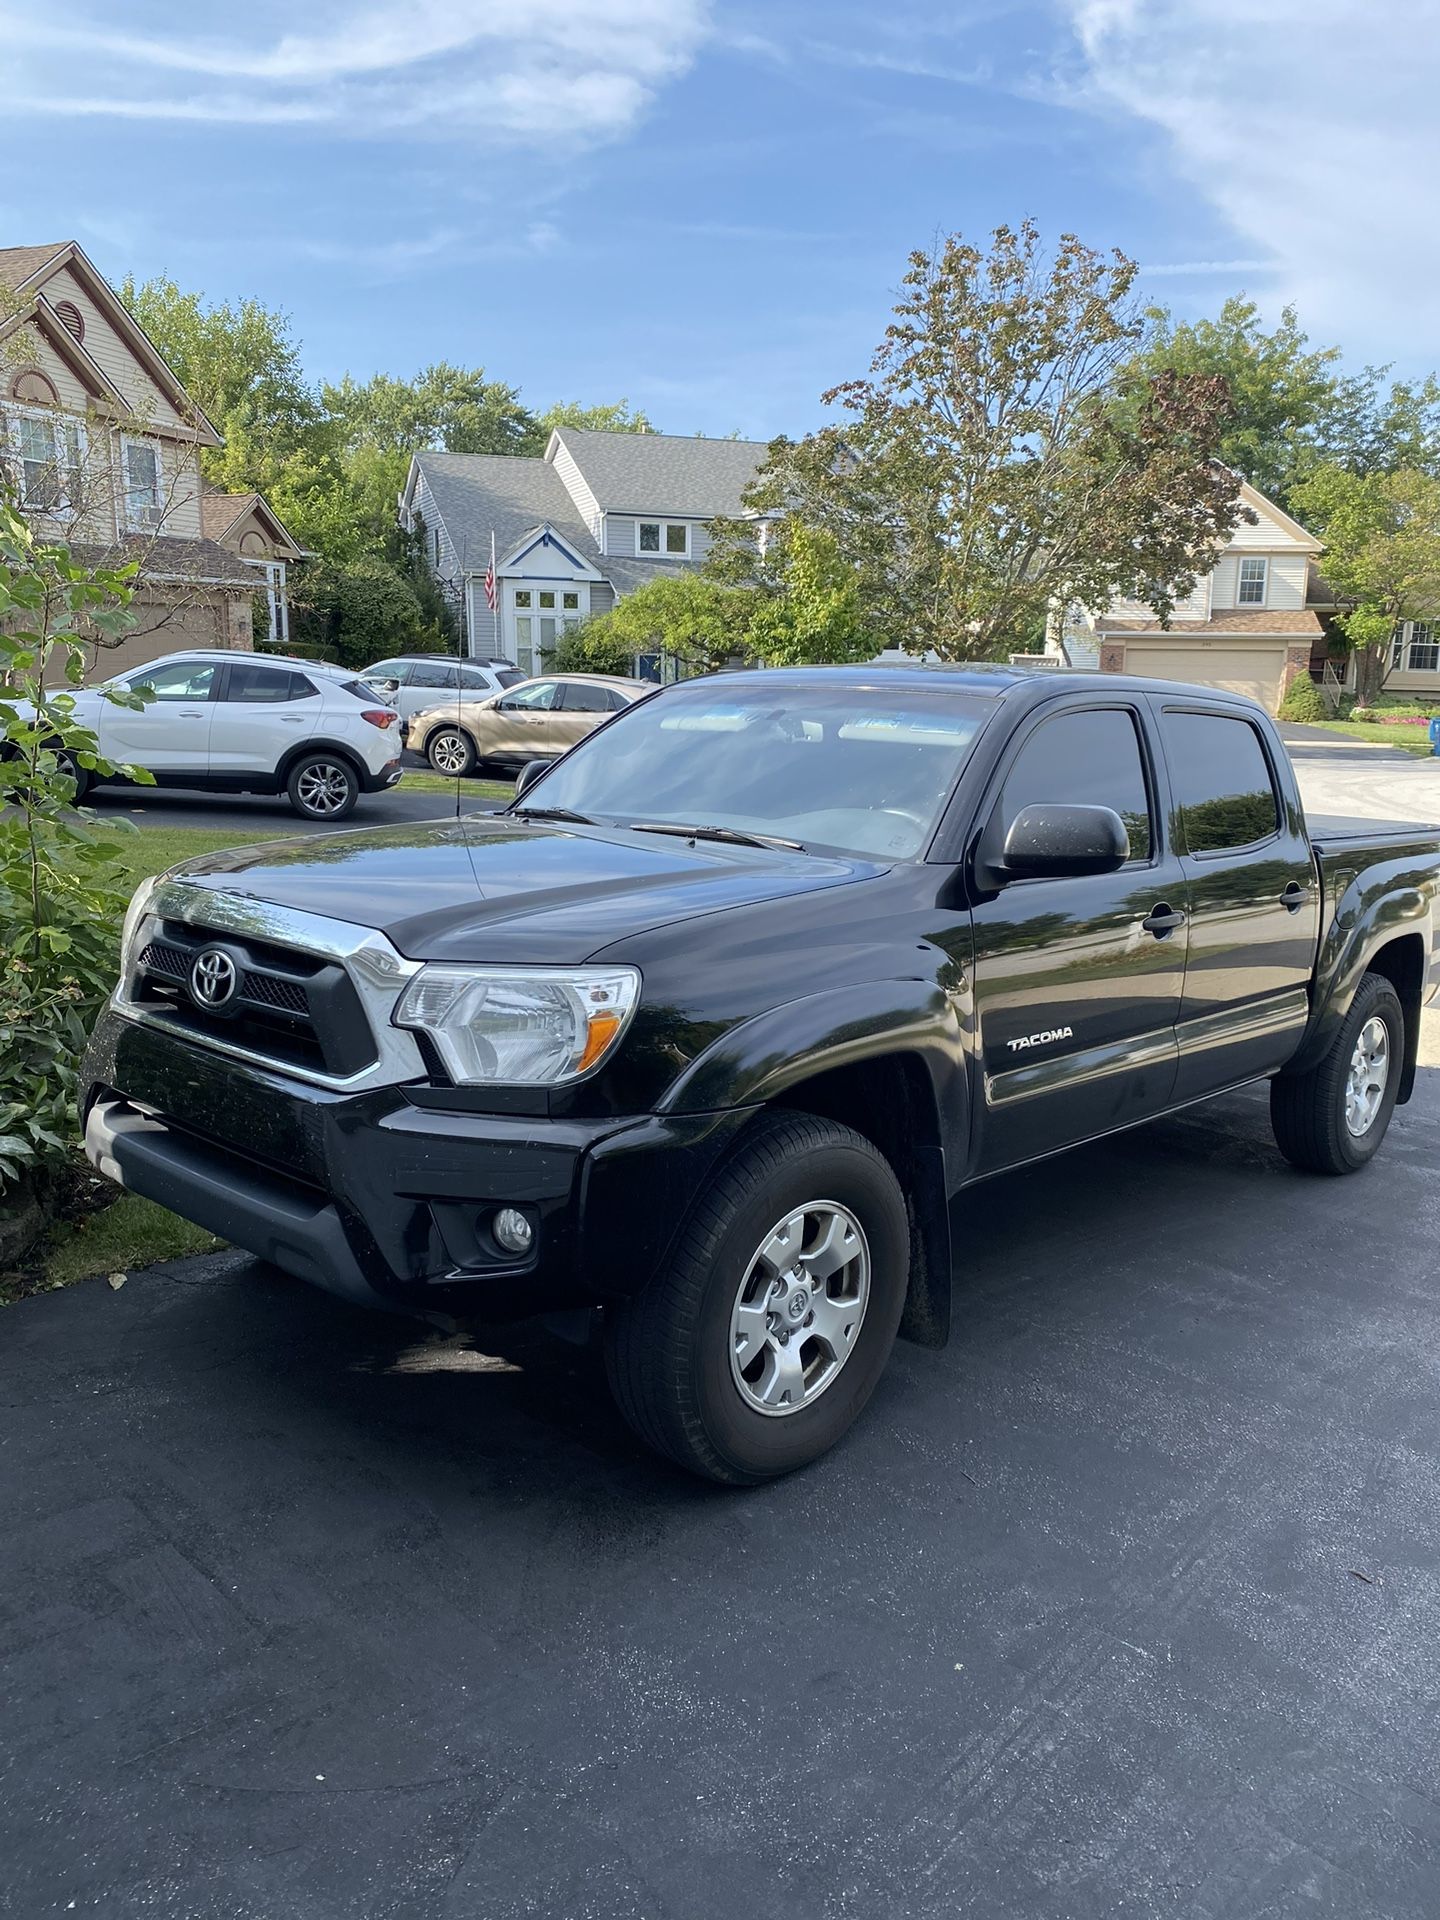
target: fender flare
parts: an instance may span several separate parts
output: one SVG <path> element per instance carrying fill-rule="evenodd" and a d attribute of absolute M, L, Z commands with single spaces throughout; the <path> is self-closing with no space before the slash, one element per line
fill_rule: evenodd
<path fill-rule="evenodd" d="M 1356 876 L 1342 894 L 1317 958 L 1311 1017 L 1300 1047 L 1284 1071 L 1301 1073 L 1313 1067 L 1325 1053 L 1349 1011 L 1362 980 L 1382 948 L 1407 935 L 1420 938 L 1426 956 L 1435 953 L 1435 914 L 1421 875 L 1416 874 L 1411 863 L 1402 858 Z M 1418 1022 L 1407 1022 L 1406 1051 L 1400 1098 L 1406 1099 L 1413 1084 L 1419 1039 Z M 1421 1002 L 1425 987 L 1422 962 Z"/>
<path fill-rule="evenodd" d="M 352 746 L 321 735 L 297 743 L 286 751 L 277 765 L 276 778 L 282 792 L 288 783 L 291 771 L 298 761 L 313 752 L 324 752 L 343 760 L 350 766 L 363 790 L 365 782 L 369 776 L 367 769 Z"/>
<path fill-rule="evenodd" d="M 951 1307 L 952 1243 L 949 1208 L 963 1178 L 968 1153 L 971 1078 L 968 1066 L 967 1019 L 958 998 L 935 983 L 917 978 L 860 983 L 791 1001 L 728 1030 L 701 1052 L 667 1090 L 658 1111 L 676 1115 L 786 1105 L 787 1096 L 819 1075 L 838 1069 L 903 1057 L 918 1065 L 923 1095 L 906 1104 L 911 1133 L 910 1179 L 906 1197 L 912 1223 L 912 1263 L 901 1334 L 923 1345 L 942 1346 L 948 1337 Z"/>

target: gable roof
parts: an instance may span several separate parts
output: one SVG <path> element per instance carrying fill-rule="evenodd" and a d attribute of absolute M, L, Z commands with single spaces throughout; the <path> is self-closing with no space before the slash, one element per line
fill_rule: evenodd
<path fill-rule="evenodd" d="M 1249 482 L 1242 479 L 1240 486 L 1241 499 L 1247 506 L 1275 524 L 1308 553 L 1317 554 L 1323 551 L 1323 543 Z"/>
<path fill-rule="evenodd" d="M 80 341 L 76 340 L 42 292 L 36 292 L 14 313 L 7 317 L 0 315 L 0 341 L 27 325 L 35 326 L 53 350 L 92 397 L 118 412 L 125 412 L 130 407 L 126 397 Z"/>
<path fill-rule="evenodd" d="M 103 314 L 157 388 L 190 426 L 199 445 L 223 446 L 223 437 L 190 395 L 152 341 L 75 241 L 69 241 L 47 246 L 0 249 L 0 282 L 18 296 L 36 294 L 60 269 L 68 267 L 90 299 Z"/>
<path fill-rule="evenodd" d="M 252 513 L 268 524 L 274 544 L 288 550 L 290 556 L 300 558 L 306 552 L 293 537 L 263 495 L 254 491 L 231 493 L 207 487 L 202 493 L 200 504 L 202 531 L 205 538 L 221 543 L 237 524 Z"/>
<path fill-rule="evenodd" d="M 546 523 L 589 564 L 603 567 L 597 546 L 554 467 L 544 459 L 505 455 L 472 455 L 426 452 L 414 455 L 405 498 L 412 500 L 414 479 L 421 474 L 463 570 L 479 572 L 488 564 L 490 535 L 494 534 L 497 559 L 509 554 L 526 535 Z"/>
<path fill-rule="evenodd" d="M 741 513 L 741 496 L 769 447 L 767 442 L 721 440 L 647 433 L 620 433 L 560 427 L 553 431 L 544 458 L 552 461 L 557 442 L 569 452 L 603 512 L 655 512 L 702 518 Z"/>
<path fill-rule="evenodd" d="M 1212 639 L 1218 636 L 1272 635 L 1311 640 L 1321 632 L 1319 619 L 1313 610 L 1241 610 L 1222 610 L 1204 621 L 1184 620 L 1164 629 L 1156 617 L 1122 618 L 1103 614 L 1096 619 L 1096 635 L 1143 635 L 1184 644 L 1199 639 Z"/>
<path fill-rule="evenodd" d="M 0 248 L 0 283 L 16 291 L 20 290 L 26 282 L 65 248 L 68 243 L 57 242 L 49 245 L 22 247 Z"/>

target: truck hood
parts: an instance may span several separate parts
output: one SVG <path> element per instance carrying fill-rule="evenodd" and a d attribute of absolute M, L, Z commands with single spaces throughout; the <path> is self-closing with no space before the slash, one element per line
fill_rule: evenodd
<path fill-rule="evenodd" d="M 607 829 L 475 815 L 462 820 L 340 833 L 227 850 L 183 864 L 174 875 L 186 882 L 381 930 L 401 953 L 416 960 L 577 964 L 619 940 L 675 921 L 855 882 L 884 870 L 874 863 Z"/>

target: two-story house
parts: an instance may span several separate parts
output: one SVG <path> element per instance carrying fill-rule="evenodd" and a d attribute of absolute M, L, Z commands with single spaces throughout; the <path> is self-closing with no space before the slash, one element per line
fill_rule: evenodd
<path fill-rule="evenodd" d="M 1323 544 L 1248 483 L 1240 483 L 1241 499 L 1253 518 L 1240 521 L 1210 572 L 1174 611 L 1168 628 L 1162 628 L 1152 609 L 1141 602 L 1119 601 L 1098 616 L 1074 608 L 1053 628 L 1045 653 L 1075 666 L 1209 685 L 1247 694 L 1275 712 L 1293 679 L 1324 659 L 1325 637 L 1318 611 L 1332 604 L 1315 565 Z"/>
<path fill-rule="evenodd" d="M 509 657 L 526 673 L 539 671 L 566 627 L 606 610 L 647 580 L 701 563 L 709 547 L 708 522 L 743 512 L 741 496 L 766 451 L 765 443 L 664 435 L 598 432 L 565 427 L 554 430 L 542 457 L 528 458 L 423 452 L 414 456 L 400 504 L 402 525 L 423 525 L 433 571 L 461 613 L 467 653 Z M 494 541 L 496 607 L 491 610 L 485 584 Z"/>
<path fill-rule="evenodd" d="M 91 672 L 99 679 L 173 651 L 196 647 L 252 647 L 252 601 L 267 590 L 266 555 L 233 552 L 207 529 L 199 462 L 201 449 L 222 445 L 220 436 L 145 333 L 75 242 L 0 249 L 0 455 L 27 518 L 44 533 L 63 540 L 89 565 L 136 561 L 135 627 L 116 648 L 97 649 Z"/>

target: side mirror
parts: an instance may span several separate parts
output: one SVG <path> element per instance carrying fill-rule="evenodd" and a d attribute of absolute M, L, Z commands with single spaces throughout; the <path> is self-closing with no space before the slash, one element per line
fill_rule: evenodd
<path fill-rule="evenodd" d="M 515 799 L 521 798 L 543 773 L 547 771 L 552 763 L 542 759 L 534 759 L 524 764 L 517 777 L 515 787 Z"/>
<path fill-rule="evenodd" d="M 1025 807 L 1018 813 L 1006 837 L 1000 868 L 1006 879 L 1076 876 L 1114 872 L 1130 857 L 1128 830 L 1115 810 L 1097 805 L 1043 804 Z"/>

